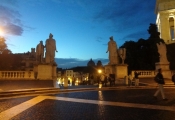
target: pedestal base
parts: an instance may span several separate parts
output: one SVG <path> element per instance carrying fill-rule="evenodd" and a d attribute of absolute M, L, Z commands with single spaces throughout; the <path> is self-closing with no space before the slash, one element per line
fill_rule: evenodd
<path fill-rule="evenodd" d="M 56 66 L 52 65 L 50 65 L 40 64 L 39 66 L 38 64 L 37 71 L 38 75 L 37 73 L 37 79 L 40 80 L 56 80 Z"/>
<path fill-rule="evenodd" d="M 157 62 L 159 63 L 155 63 L 155 66 L 156 70 L 160 69 L 161 68 L 163 70 L 170 70 L 169 67 L 169 63 L 163 63 Z"/>
<path fill-rule="evenodd" d="M 128 65 L 126 64 L 118 64 L 116 65 L 106 65 L 105 68 L 105 74 L 109 76 L 111 74 L 115 74 L 115 79 L 117 79 L 115 80 L 120 79 L 121 82 L 121 79 L 125 79 L 123 78 L 128 75 Z"/>
<path fill-rule="evenodd" d="M 128 75 L 128 65 L 124 64 L 120 65 L 117 65 L 116 68 L 116 78 L 119 79 L 124 79 L 126 75 L 127 77 Z"/>

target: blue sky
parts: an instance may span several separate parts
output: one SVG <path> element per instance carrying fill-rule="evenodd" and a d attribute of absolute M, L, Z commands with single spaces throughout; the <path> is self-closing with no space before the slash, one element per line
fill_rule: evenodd
<path fill-rule="evenodd" d="M 113 36 L 119 48 L 125 41 L 132 40 L 136 41 L 140 38 L 148 39 L 149 35 L 147 31 L 150 23 L 155 23 L 156 19 L 156 16 L 154 12 L 156 0 L 137 0 L 80 0 L 0 0 L 0 31 L 3 31 L 0 35 L 5 37 L 7 41 L 8 47 L 13 53 L 23 53 L 28 51 L 32 48 L 35 48 L 41 39 L 45 44 L 45 41 L 49 36 L 50 33 L 52 33 L 55 40 L 58 52 L 56 55 L 58 67 L 68 68 L 70 67 L 87 65 L 87 61 L 88 61 L 92 58 L 96 62 L 100 59 L 105 65 L 108 62 L 107 45 L 110 36 Z"/>

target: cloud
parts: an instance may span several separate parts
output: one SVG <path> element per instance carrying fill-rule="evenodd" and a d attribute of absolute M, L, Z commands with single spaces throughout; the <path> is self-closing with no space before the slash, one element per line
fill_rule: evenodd
<path fill-rule="evenodd" d="M 57 67 L 62 68 L 70 68 L 80 66 L 87 66 L 87 63 L 91 60 L 89 59 L 90 60 L 85 60 L 74 58 L 55 58 L 56 64 L 57 62 Z M 104 66 L 105 65 L 108 63 L 108 59 L 100 58 L 98 59 L 92 59 L 95 63 L 96 64 L 98 60 L 100 60 Z"/>
<path fill-rule="evenodd" d="M 131 0 L 133 1 L 125 0 L 110 0 L 110 2 L 105 4 L 105 5 L 98 8 L 98 12 L 95 13 L 93 17 L 93 21 L 100 22 L 111 22 L 111 26 L 105 26 L 112 31 L 116 32 L 127 31 L 125 30 L 136 28 L 141 26 L 145 26 L 145 25 L 149 26 L 149 23 L 154 22 L 155 22 L 154 11 L 152 11 L 154 8 L 155 4 L 152 3 L 154 2 L 148 2 L 145 0 Z M 150 14 L 151 13 L 153 14 Z"/>
<path fill-rule="evenodd" d="M 6 6 L 0 5 L 0 27 L 3 31 L 5 34 L 12 35 L 16 35 L 18 36 L 22 35 L 22 34 L 24 30 L 23 31 L 23 26 L 21 21 L 20 18 L 21 16 L 19 12 L 14 10 L 14 9 L 11 8 Z"/>
<path fill-rule="evenodd" d="M 146 31 L 147 30 L 142 30 L 144 31 L 140 31 L 136 32 L 126 35 L 123 39 L 127 40 L 125 39 L 130 40 L 134 39 L 132 40 L 136 40 L 140 39 L 141 36 L 143 39 L 147 39 L 149 35 Z M 136 38 L 138 39 L 135 39 Z"/>
<path fill-rule="evenodd" d="M 7 5 L 11 5 L 12 6 L 17 5 L 18 1 L 19 0 L 0 0 L 0 2 Z"/>
<path fill-rule="evenodd" d="M 103 38 L 101 37 L 97 37 L 96 40 L 98 42 L 102 42 Z"/>

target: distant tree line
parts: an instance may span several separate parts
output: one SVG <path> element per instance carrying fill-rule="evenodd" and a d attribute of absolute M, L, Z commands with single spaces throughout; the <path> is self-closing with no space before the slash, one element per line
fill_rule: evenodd
<path fill-rule="evenodd" d="M 12 54 L 11 50 L 9 50 L 7 45 L 6 42 L 5 38 L 1 37 L 0 38 L 0 70 L 8 70 L 6 71 L 13 70 L 19 70 L 21 65 L 21 59 L 22 61 L 21 56 L 22 55 L 16 54 Z"/>

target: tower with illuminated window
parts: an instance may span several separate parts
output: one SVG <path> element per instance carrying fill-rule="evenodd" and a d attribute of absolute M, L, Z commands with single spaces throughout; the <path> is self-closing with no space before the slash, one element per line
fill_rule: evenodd
<path fill-rule="evenodd" d="M 160 38 L 164 39 L 164 40 L 166 44 L 175 43 L 175 0 L 156 0 L 156 3 L 155 12 L 157 15 L 156 23 L 158 28 L 158 30 L 160 33 Z"/>

